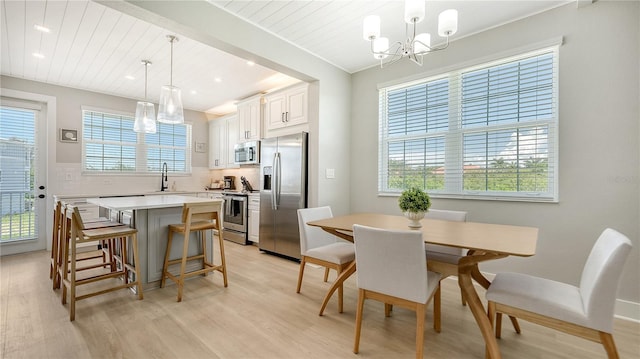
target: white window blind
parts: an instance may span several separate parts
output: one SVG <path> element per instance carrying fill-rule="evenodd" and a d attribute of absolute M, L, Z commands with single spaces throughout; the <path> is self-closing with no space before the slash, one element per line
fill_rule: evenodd
<path fill-rule="evenodd" d="M 379 194 L 398 193 L 407 188 L 417 186 L 436 196 L 462 198 L 557 201 L 557 76 L 558 47 L 553 47 L 498 61 L 456 71 L 430 78 L 380 89 L 379 96 L 380 141 L 379 156 Z"/>
<path fill-rule="evenodd" d="M 83 110 L 83 167 L 86 172 L 101 173 L 132 173 L 159 172 L 164 162 L 166 162 L 170 172 L 179 173 L 187 173 L 191 172 L 190 155 L 191 149 L 190 144 L 191 126 L 187 124 L 179 124 L 175 125 L 158 123 L 156 134 L 138 134 L 133 131 L 134 118 L 130 115 L 108 113 L 94 110 Z"/>

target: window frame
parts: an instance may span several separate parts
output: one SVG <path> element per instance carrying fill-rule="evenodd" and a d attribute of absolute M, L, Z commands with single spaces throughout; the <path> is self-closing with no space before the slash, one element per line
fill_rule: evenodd
<path fill-rule="evenodd" d="M 147 161 L 148 149 L 152 147 L 171 148 L 171 149 L 180 148 L 172 145 L 162 146 L 150 145 L 145 142 L 145 133 L 136 133 L 136 142 L 100 141 L 95 141 L 84 138 L 85 124 L 85 112 L 92 112 L 107 115 L 123 117 L 131 121 L 131 130 L 133 133 L 133 127 L 135 114 L 123 111 L 86 106 L 81 106 L 81 121 L 82 145 L 82 175 L 111 176 L 115 175 L 122 176 L 146 176 L 157 175 L 159 171 L 149 171 Z M 134 144 L 135 148 L 135 171 L 111 171 L 97 170 L 95 171 L 86 169 L 87 164 L 86 147 L 88 143 L 96 143 L 107 144 L 124 145 Z M 185 154 L 185 171 L 176 171 L 169 165 L 169 172 L 177 176 L 188 176 L 192 174 L 192 124 L 186 122 L 181 126 L 185 126 L 186 137 L 185 141 L 186 145 L 184 148 Z"/>
<path fill-rule="evenodd" d="M 395 190 L 389 187 L 389 144 L 415 139 L 423 139 L 444 137 L 444 188 L 440 190 L 427 190 L 433 198 L 470 199 L 510 201 L 545 202 L 557 203 L 559 199 L 558 187 L 559 177 L 559 142 L 558 137 L 559 115 L 559 48 L 562 42 L 561 38 L 549 41 L 536 47 L 517 49 L 508 54 L 500 54 L 491 59 L 479 60 L 473 64 L 461 65 L 455 68 L 446 69 L 436 74 L 393 83 L 379 85 L 378 188 L 378 196 L 398 196 L 404 188 Z M 552 73 L 551 114 L 548 118 L 482 126 L 462 126 L 462 75 L 476 70 L 490 68 L 545 54 L 552 53 Z M 513 130 L 518 129 L 532 128 L 546 125 L 547 131 L 548 175 L 546 192 L 525 192 L 479 191 L 465 190 L 463 174 L 464 169 L 464 135 L 474 133 L 487 133 L 507 129 Z M 448 78 L 449 129 L 443 131 L 425 132 L 394 137 L 389 135 L 389 120 L 386 96 L 392 91 L 400 89 L 408 89 L 414 86 L 430 83 Z"/>

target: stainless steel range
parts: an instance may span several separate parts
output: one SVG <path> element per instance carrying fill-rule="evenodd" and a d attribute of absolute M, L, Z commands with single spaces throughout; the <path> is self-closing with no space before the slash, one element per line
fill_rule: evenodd
<path fill-rule="evenodd" d="M 244 245 L 248 244 L 248 194 L 237 192 L 224 192 L 223 197 L 225 201 L 224 205 L 223 226 L 223 239 Z"/>

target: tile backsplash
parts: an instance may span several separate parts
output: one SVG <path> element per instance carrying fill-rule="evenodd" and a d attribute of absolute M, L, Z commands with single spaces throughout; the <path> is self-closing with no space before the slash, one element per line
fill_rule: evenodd
<path fill-rule="evenodd" d="M 259 176 L 260 170 L 259 166 L 248 166 L 235 169 L 211 170 L 209 174 L 210 181 L 222 181 L 225 176 L 234 176 L 235 178 L 234 182 L 237 190 L 242 190 L 242 185 L 240 179 L 241 176 L 244 176 L 249 182 L 254 190 L 259 190 L 260 181 L 259 180 Z"/>

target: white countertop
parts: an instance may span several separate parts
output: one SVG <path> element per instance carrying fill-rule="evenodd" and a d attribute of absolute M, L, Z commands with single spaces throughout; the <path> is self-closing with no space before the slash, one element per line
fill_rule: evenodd
<path fill-rule="evenodd" d="M 151 196 L 127 197 L 95 198 L 87 198 L 87 203 L 95 204 L 101 207 L 122 211 L 127 210 L 179 207 L 182 207 L 184 203 L 213 202 L 224 202 L 220 200 L 179 195 L 155 195 Z"/>

